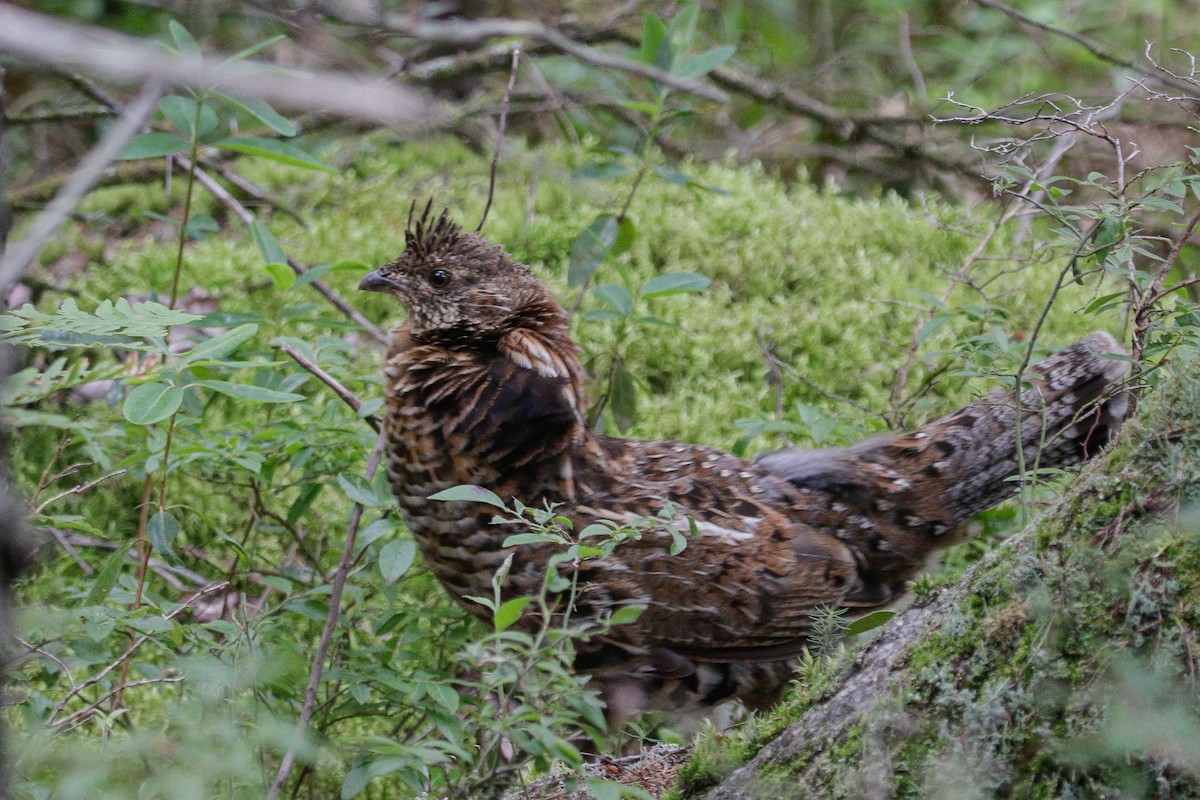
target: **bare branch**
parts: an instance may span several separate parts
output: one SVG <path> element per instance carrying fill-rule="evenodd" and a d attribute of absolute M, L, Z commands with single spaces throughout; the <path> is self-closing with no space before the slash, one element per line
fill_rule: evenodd
<path fill-rule="evenodd" d="M 111 80 L 142 83 L 148 80 L 231 92 L 242 96 L 269 100 L 293 109 L 331 112 L 366 121 L 420 128 L 437 124 L 446 113 L 446 109 L 415 89 L 387 83 L 376 76 L 329 72 L 300 73 L 269 68 L 249 62 L 231 62 L 220 56 L 198 57 L 171 55 L 159 47 L 125 35 L 56 18 L 0 3 L 0 52 L 65 69 L 76 67 Z"/>
<path fill-rule="evenodd" d="M 1082 35 L 1041 22 L 997 0 L 974 0 L 978 5 L 1001 12 L 1018 23 L 1041 30 L 1056 36 L 1070 40 L 1081 46 L 1098 59 L 1133 71 L 1172 86 L 1186 89 L 1186 85 L 1179 84 L 1173 78 L 1138 64 L 1108 51 L 1092 40 Z"/>
<path fill-rule="evenodd" d="M 70 700 L 86 689 L 102 681 L 105 677 L 124 663 L 147 641 L 151 638 L 152 634 L 144 634 L 132 642 L 122 655 L 99 672 L 71 689 L 53 709 L 48 718 L 48 724 L 54 726 L 59 715 Z M 202 597 L 225 588 L 229 585 L 225 580 L 205 587 L 163 618 L 167 620 L 173 619 L 189 607 L 191 603 Z"/>
<path fill-rule="evenodd" d="M 23 271 L 35 260 L 45 244 L 59 226 L 75 208 L 128 141 L 140 130 L 155 109 L 162 90 L 161 82 L 154 80 L 147 84 L 118 120 L 108 131 L 98 146 L 89 153 L 52 201 L 34 221 L 25 237 L 6 250 L 0 264 L 0 296 L 4 296 Z M 0 5 L 0 47 L 7 32 L 4 19 L 7 9 Z"/>
<path fill-rule="evenodd" d="M 433 21 L 421 19 L 414 14 L 393 13 L 377 9 L 372 13 L 338 0 L 328 0 L 319 4 L 325 13 L 344 22 L 367 27 L 378 27 L 393 33 L 427 42 L 468 46 L 474 46 L 491 39 L 516 37 L 542 42 L 557 50 L 596 67 L 622 71 L 648 78 L 662 85 L 722 104 L 728 101 L 728 94 L 698 80 L 684 80 L 654 66 L 611 54 L 580 43 L 557 29 L 537 22 L 499 18 L 465 20 Z"/>
<path fill-rule="evenodd" d="M 312 287 L 349 319 L 362 327 L 376 343 L 387 346 L 388 337 L 382 330 L 322 281 L 317 279 L 310 282 Z M 252 212 L 248 209 L 205 171 L 197 166 L 195 173 L 198 182 L 248 226 L 252 225 L 256 218 Z M 297 275 L 303 275 L 310 270 L 290 255 L 287 258 L 287 263 Z M 185 156 L 177 155 L 172 158 L 184 171 L 190 169 L 191 163 Z"/>
<path fill-rule="evenodd" d="M 277 348 L 288 355 L 302 367 L 311 373 L 333 390 L 335 394 L 357 413 L 361 411 L 362 403 L 354 394 L 327 372 L 289 345 L 285 343 L 277 345 Z M 374 415 L 369 415 L 363 419 L 377 432 L 381 431 L 380 422 Z"/>
<path fill-rule="evenodd" d="M 333 583 L 329 598 L 329 609 L 320 641 L 314 658 L 303 706 L 297 724 L 296 733 L 302 737 L 307 731 L 312 716 L 328 653 L 341 609 L 341 599 L 348 574 L 355 560 L 357 534 L 364 507 L 356 503 L 351 513 L 341 557 L 333 578 Z M 268 793 L 267 800 L 276 800 L 289 776 L 295 761 L 295 749 L 291 748 L 286 753 Z M 378 468 L 386 441 L 386 436 L 382 431 L 375 444 L 365 474 L 368 481 L 372 480 Z"/>

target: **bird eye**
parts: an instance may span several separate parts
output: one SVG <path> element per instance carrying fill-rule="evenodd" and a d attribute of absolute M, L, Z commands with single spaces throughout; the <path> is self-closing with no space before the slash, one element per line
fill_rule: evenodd
<path fill-rule="evenodd" d="M 431 271 L 429 275 L 429 280 L 432 286 L 436 288 L 443 288 L 448 285 L 451 279 L 450 273 L 447 270 L 438 268 Z"/>

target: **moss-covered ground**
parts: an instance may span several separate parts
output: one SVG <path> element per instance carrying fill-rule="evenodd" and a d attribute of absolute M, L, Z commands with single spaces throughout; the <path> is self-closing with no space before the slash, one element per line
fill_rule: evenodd
<path fill-rule="evenodd" d="M 628 279 L 636 286 L 662 271 L 697 272 L 714 281 L 703 293 L 650 299 L 644 309 L 672 325 L 638 325 L 622 334 L 609 322 L 575 318 L 575 332 L 587 356 L 618 351 L 638 385 L 639 412 L 629 436 L 685 440 L 731 449 L 773 419 L 776 402 L 759 336 L 773 343 L 784 378 L 780 405 L 793 442 L 816 445 L 849 442 L 883 427 L 885 415 L 914 424 L 957 407 L 996 383 L 978 372 L 1009 370 L 1053 290 L 1062 264 L 1008 261 L 1009 231 L 992 236 L 967 280 L 955 284 L 938 324 L 926 326 L 906 388 L 927 387 L 919 402 L 894 409 L 892 386 L 915 332 L 989 229 L 988 211 L 893 197 L 849 198 L 791 176 L 719 164 L 682 164 L 680 169 L 719 192 L 688 190 L 657 178 L 643 183 L 629 210 L 636 232 L 630 251 L 596 273 L 599 283 Z M 141 651 L 131 674 L 149 681 L 130 710 L 135 725 L 152 732 L 176 699 L 172 689 L 151 683 L 180 651 L 219 652 L 232 662 L 266 648 L 273 660 L 273 683 L 248 690 L 254 718 L 292 719 L 322 618 L 323 589 L 296 561 L 333 569 L 350 504 L 335 475 L 361 473 L 374 435 L 321 386 L 269 348 L 282 335 L 315 345 L 322 364 L 368 402 L 379 399 L 379 352 L 309 287 L 276 288 L 246 228 L 201 192 L 195 208 L 216 218 L 223 230 L 187 247 L 181 285 L 190 302 L 260 326 L 246 350 L 264 363 L 252 369 L 260 385 L 291 379 L 304 402 L 271 407 L 215 398 L 179 427 L 164 496 L 184 523 L 177 545 L 187 566 L 216 581 L 232 574 L 237 590 L 268 599 L 268 612 L 230 628 L 213 623 L 194 639 L 186 619 L 168 619 L 169 632 Z M 901 705 L 941 703 L 945 690 L 1001 692 L 970 724 L 982 726 L 981 752 L 1007 754 L 1056 688 L 1100 673 L 1090 660 L 1109 629 L 1084 629 L 1087 623 L 1146 626 L 1163 596 L 1191 597 L 1194 586 L 1176 566 L 1196 558 L 1190 539 L 1172 529 L 1110 569 L 1109 553 L 1068 558 L 1054 570 L 1040 561 L 1060 537 L 1047 534 L 1034 553 L 994 557 L 993 581 L 941 628 L 945 635 L 910 657 L 922 676 Z M 292 255 L 309 265 L 359 263 L 326 275 L 328 284 L 381 325 L 395 321 L 401 311 L 384 297 L 354 291 L 363 272 L 398 255 L 411 202 L 430 198 L 472 228 L 487 196 L 488 158 L 450 140 L 397 141 L 378 137 L 329 145 L 321 155 L 337 169 L 330 175 L 243 160 L 236 166 L 297 216 L 263 212 L 261 217 Z M 335 792 L 356 744 L 388 729 L 398 701 L 421 701 L 428 674 L 394 691 L 354 670 L 416 670 L 420 658 L 451 660 L 467 626 L 418 566 L 394 584 L 380 578 L 380 546 L 404 537 L 372 509 L 363 525 L 379 522 L 388 533 L 371 544 L 350 582 L 341 673 L 330 681 L 323 787 Z M 81 481 L 124 467 L 93 491 L 65 496 L 46 512 L 118 547 L 134 539 L 146 465 L 163 447 L 161 427 L 137 427 L 122 420 L 117 392 L 90 402 L 64 393 L 28 409 L 13 458 L 15 479 L 26 492 L 36 485 L 68 429 L 63 463 L 82 462 Z M 484 232 L 544 278 L 567 304 L 575 297 L 565 280 L 572 241 L 596 215 L 619 211 L 630 184 L 576 179 L 590 156 L 567 148 L 525 149 L 518 142 L 501 159 L 495 202 Z M 107 299 L 167 295 L 175 262 L 174 232 L 143 212 L 177 213 L 183 180 L 175 179 L 168 199 L 159 186 L 133 186 L 97 191 L 45 260 L 84 311 Z M 136 584 L 131 568 L 120 571 L 110 595 L 91 592 L 109 551 L 87 549 L 78 561 L 52 549 L 26 584 L 29 630 L 83 676 L 118 657 L 140 620 L 129 617 Z M 784 727 L 790 715 L 835 685 L 836 669 L 818 662 L 795 694 L 794 705 L 753 723 L 752 735 L 725 737 L 734 754 L 712 746 L 694 769 L 722 761 L 688 788 L 706 786 Z M 1064 345 L 1095 329 L 1117 330 L 1118 321 L 1078 312 L 1104 288 L 1091 283 L 1064 287 L 1040 332 L 1040 346 Z M 36 729 L 69 686 L 53 661 L 27 664 L 25 702 L 10 713 L 19 727 Z M 949 759 L 956 751 L 936 724 L 895 754 L 907 787 L 926 787 L 938 778 L 918 753 Z M 1111 479 L 1106 508 L 1086 511 L 1097 528 L 1138 497 L 1124 473 Z M 94 722 L 58 741 L 94 753 L 114 727 Z M 155 368 L 94 348 L 66 356 L 126 371 Z M 1011 708 L 1000 688 L 1036 672 L 1049 682 Z M 1192 641 L 1142 633 L 1129 651 L 1186 651 Z M 1052 600 L 1085 579 L 1100 582 L 1079 608 L 1067 609 Z M 147 596 L 167 609 L 180 594 L 152 574 Z M 1064 714 L 1038 737 L 1085 725 Z M 1081 658 L 1053 660 L 1046 651 L 1077 646 Z M 771 434 L 749 440 L 749 451 L 779 445 Z M 1169 614 L 1194 615 L 1190 598 L 1171 605 Z M 962 674 L 945 671 L 955 656 L 973 665 Z M 199 788 L 210 776 L 198 767 L 191 774 Z M 63 297 L 50 292 L 38 301 L 47 308 Z M 125 767 L 137 771 L 136 746 Z M 587 295 L 582 310 L 600 307 Z"/>
<path fill-rule="evenodd" d="M 1195 510 L 1200 491 L 1200 359 L 1182 358 L 1160 390 L 1150 395 L 1106 458 L 1086 472 L 1055 512 L 986 556 L 938 608 L 938 622 L 903 655 L 901 688 L 835 742 L 814 742 L 813 750 L 769 766 L 751 784 L 783 797 L 1009 798 L 1182 798 L 1200 795 L 1200 718 L 1196 692 L 1200 598 L 1200 522 Z M 692 765 L 681 773 L 680 796 L 698 796 L 757 750 L 753 736 L 734 733 L 702 740 Z M 812 703 L 800 694 L 789 708 L 775 712 L 798 720 Z"/>

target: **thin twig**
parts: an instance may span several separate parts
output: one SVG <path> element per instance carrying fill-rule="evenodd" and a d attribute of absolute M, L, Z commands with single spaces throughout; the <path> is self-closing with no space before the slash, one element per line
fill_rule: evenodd
<path fill-rule="evenodd" d="M 133 136 L 137 134 L 154 111 L 162 91 L 162 84 L 157 80 L 150 80 L 113 126 L 108 131 L 98 146 L 90 151 L 53 200 L 35 219 L 26 235 L 5 252 L 0 264 L 0 296 L 4 295 L 25 269 L 33 262 L 59 226 L 74 210 L 99 177 Z M 6 10 L 0 5 L 0 32 L 4 29 L 3 16 Z"/>
<path fill-rule="evenodd" d="M 95 486 L 111 478 L 117 477 L 126 473 L 127 469 L 120 469 L 99 477 L 85 483 L 70 488 L 40 503 L 33 511 L 34 514 L 40 514 L 46 507 L 59 500 L 69 495 L 82 493 Z"/>
<path fill-rule="evenodd" d="M 310 282 L 311 286 L 345 316 L 363 328 L 378 344 L 386 346 L 389 340 L 383 330 L 369 320 L 326 284 L 318 279 Z M 251 211 L 202 168 L 197 167 L 195 174 L 198 182 L 248 226 L 252 225 L 256 218 Z M 289 255 L 286 262 L 298 276 L 308 272 L 308 268 Z M 185 157 L 176 155 L 173 160 L 184 170 L 190 169 L 190 161 Z"/>
<path fill-rule="evenodd" d="M 490 176 L 487 200 L 479 223 L 475 232 L 482 230 L 493 201 L 498 163 L 503 144 L 510 100 L 515 83 L 520 56 L 520 47 L 513 48 L 509 79 L 502 100 L 499 116 L 497 138 L 490 168 Z"/>
<path fill-rule="evenodd" d="M 286 343 L 277 344 L 277 349 L 285 353 L 300 365 L 328 386 L 341 399 L 357 413 L 361 411 L 362 403 L 353 393 L 332 376 L 315 363 Z M 380 423 L 374 415 L 369 415 L 363 418 L 376 432 L 380 432 Z"/>
<path fill-rule="evenodd" d="M 173 588 L 180 591 L 191 588 L 179 578 L 184 578 L 194 586 L 202 586 L 208 582 L 208 578 L 186 568 L 172 566 L 159 559 L 151 558 L 149 562 L 150 569 Z M 79 533 L 50 528 L 49 532 L 64 549 L 73 546 L 94 548 L 111 551 L 119 549 L 122 545 L 117 543 Z M 140 559 L 136 551 L 130 549 L 125 558 L 140 563 Z"/>
<path fill-rule="evenodd" d="M 456 19 L 437 21 L 422 18 L 416 14 L 384 12 L 378 9 L 373 13 L 347 3 L 328 0 L 319 4 L 325 13 L 341 21 L 362 26 L 381 28 L 390 32 L 422 41 L 465 46 L 477 45 L 490 39 L 519 37 L 542 42 L 583 62 L 599 68 L 618 70 L 645 77 L 659 84 L 722 104 L 729 100 L 726 93 L 696 79 L 682 79 L 652 65 L 615 55 L 584 45 L 557 29 L 537 22 L 502 18 Z"/>
<path fill-rule="evenodd" d="M 88 688 L 101 682 L 106 676 L 126 662 L 153 634 L 147 633 L 135 639 L 119 657 L 99 672 L 76 686 L 62 698 L 52 711 L 48 717 L 48 725 L 54 725 L 56 719 L 70 700 Z M 205 587 L 189 598 L 177 608 L 168 614 L 164 615 L 163 619 L 169 621 L 175 618 L 199 598 L 223 589 L 229 586 L 228 582 L 223 581 Z"/>
<path fill-rule="evenodd" d="M 351 513 L 341 557 L 333 578 L 329 601 L 329 610 L 313 662 L 302 708 L 296 727 L 297 737 L 306 735 L 312 717 L 328 654 L 341 609 L 341 600 L 347 577 L 355 558 L 357 534 L 363 511 L 362 505 L 356 503 Z M 295 762 L 296 752 L 293 746 L 286 753 L 268 793 L 267 800 L 276 800 L 288 778 Z M 382 432 L 377 439 L 368 463 L 365 476 L 369 482 L 373 479 L 382 457 L 386 437 Z"/>
<path fill-rule="evenodd" d="M 772 387 L 774 394 L 774 413 L 776 422 L 783 422 L 783 396 L 785 385 L 780 365 L 774 351 L 774 342 L 768 341 L 764 333 L 763 327 L 760 322 L 756 329 L 757 337 L 761 352 L 768 367 L 768 384 Z M 778 434 L 786 446 L 790 447 L 792 443 L 784 431 L 780 430 Z"/>
<path fill-rule="evenodd" d="M 1133 71 L 1185 91 L 1192 87 L 1178 83 L 1160 73 L 1105 50 L 1099 44 L 1084 36 L 1037 20 L 997 0 L 974 0 L 977 4 L 1002 13 L 1017 22 L 1069 40 L 1081 46 L 1098 59 Z"/>
<path fill-rule="evenodd" d="M 178 675 L 143 679 L 126 683 L 111 690 L 92 703 L 66 717 L 49 723 L 49 727 L 62 731 L 76 727 L 99 710 L 101 705 L 126 689 L 148 685 L 168 683 L 178 683 L 184 680 L 186 676 Z"/>

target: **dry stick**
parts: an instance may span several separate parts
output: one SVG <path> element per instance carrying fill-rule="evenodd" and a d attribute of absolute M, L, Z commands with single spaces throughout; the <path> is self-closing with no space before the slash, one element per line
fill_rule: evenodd
<path fill-rule="evenodd" d="M 345 316 L 363 328 L 379 345 L 387 346 L 388 338 L 384 331 L 364 316 L 339 295 L 318 279 L 310 282 L 311 286 Z M 239 201 L 204 170 L 198 167 L 195 172 L 197 181 L 244 222 L 249 227 L 255 220 L 255 216 Z M 297 275 L 304 275 L 309 269 L 292 257 L 288 255 L 287 262 Z M 186 157 L 176 155 L 173 160 L 183 169 L 190 169 L 190 163 Z"/>
<path fill-rule="evenodd" d="M 509 79 L 503 97 L 499 117 L 497 139 L 490 167 L 490 175 L 489 186 L 486 204 L 475 232 L 482 230 L 493 201 L 498 162 L 503 144 L 510 100 L 515 83 L 520 55 L 520 47 L 515 47 L 512 52 L 512 58 Z"/>
<path fill-rule="evenodd" d="M 328 1 L 318 4 L 325 13 L 344 22 L 365 27 L 375 27 L 422 41 L 466 46 L 475 45 L 490 39 L 516 37 L 539 41 L 592 66 L 623 71 L 644 77 L 666 86 L 722 104 L 728 101 L 728 94 L 698 80 L 685 80 L 651 65 L 618 56 L 584 45 L 555 28 L 537 22 L 501 18 L 437 21 L 420 19 L 415 14 L 363 12 L 347 3 Z"/>
<path fill-rule="evenodd" d="M 272 101 L 294 109 L 332 112 L 366 121 L 420 128 L 437 125 L 446 116 L 446 108 L 415 89 L 385 82 L 374 75 L 309 71 L 304 73 L 288 72 L 247 61 L 235 62 L 216 54 L 208 57 L 172 55 L 156 45 L 108 30 L 83 25 L 0 3 L 0 52 L 69 70 L 76 69 L 112 80 L 141 83 L 151 79 Z"/>
<path fill-rule="evenodd" d="M 186 677 L 181 676 L 167 676 L 156 678 L 151 678 L 128 682 L 117 688 L 111 690 L 89 705 L 62 719 L 50 723 L 50 727 L 61 730 L 68 730 L 83 722 L 97 711 L 103 703 L 129 688 L 134 688 L 146 685 L 168 683 L 181 683 Z"/>
<path fill-rule="evenodd" d="M 757 337 L 761 352 L 768 366 L 768 384 L 772 387 L 774 395 L 774 409 L 776 422 L 783 422 L 783 403 L 784 381 L 780 365 L 774 353 L 774 342 L 767 341 L 761 322 L 756 329 Z M 778 433 L 785 446 L 793 446 L 785 431 L 780 430 Z"/>
<path fill-rule="evenodd" d="M 277 349 L 287 354 L 302 367 L 314 375 L 328 386 L 341 399 L 357 413 L 361 410 L 362 403 L 354 394 L 333 377 L 326 372 L 322 368 L 289 345 L 285 343 L 277 345 Z M 379 420 L 373 415 L 369 415 L 363 419 L 377 432 L 381 430 Z"/>
<path fill-rule="evenodd" d="M 303 705 L 296 729 L 297 736 L 305 736 L 312 717 L 324 669 L 324 663 L 329 650 L 340 611 L 341 599 L 348 574 L 355 559 L 356 539 L 364 507 L 356 503 L 351 513 L 342 554 L 333 578 L 333 584 L 329 599 L 329 609 L 322 634 L 313 663 Z M 267 800 L 276 800 L 288 778 L 295 762 L 295 749 L 290 747 L 283 759 L 267 796 Z M 386 438 L 382 431 L 375 443 L 365 474 L 368 481 L 373 479 L 380 462 Z"/>
<path fill-rule="evenodd" d="M 126 473 L 127 469 L 120 469 L 99 477 L 80 485 L 74 486 L 40 503 L 33 511 L 34 514 L 40 514 L 46 507 L 59 500 L 72 494 L 79 494 L 111 478 L 120 476 Z"/>
<path fill-rule="evenodd" d="M 162 90 L 159 80 L 151 80 L 106 134 L 98 146 L 90 151 L 48 206 L 36 218 L 25 237 L 6 250 L 0 265 L 0 295 L 5 294 L 27 266 L 33 262 L 59 226 L 73 211 L 98 178 L 124 147 L 141 129 L 155 109 Z M 4 10 L 0 6 L 0 17 Z"/>
<path fill-rule="evenodd" d="M 1098 59 L 1133 71 L 1179 89 L 1188 91 L 1192 88 L 1185 83 L 1178 83 L 1156 71 L 1142 66 L 1105 50 L 1098 44 L 1084 36 L 1039 21 L 1028 16 L 1014 8 L 996 0 L 974 0 L 977 4 L 1002 13 L 1017 22 L 1072 41 L 1081 46 Z"/>
<path fill-rule="evenodd" d="M 144 634 L 138 638 L 115 660 L 98 673 L 73 688 L 54 708 L 48 718 L 48 725 L 54 726 L 56 718 L 63 710 L 70 700 L 86 689 L 102 681 L 107 675 L 127 661 L 143 644 L 151 638 L 153 634 Z M 228 582 L 223 581 L 205 587 L 188 599 L 173 611 L 163 617 L 169 622 L 190 606 L 191 603 L 207 595 L 228 587 Z"/>
<path fill-rule="evenodd" d="M 206 577 L 186 568 L 172 566 L 159 559 L 151 558 L 149 562 L 149 569 L 175 589 L 180 591 L 189 588 L 180 578 L 185 578 L 194 586 L 203 586 L 209 581 Z M 65 549 L 72 546 L 87 547 L 114 551 L 122 546 L 114 542 L 93 537 L 78 533 L 51 528 L 47 529 Z M 137 552 L 130 550 L 125 558 L 140 564 L 140 559 Z"/>

